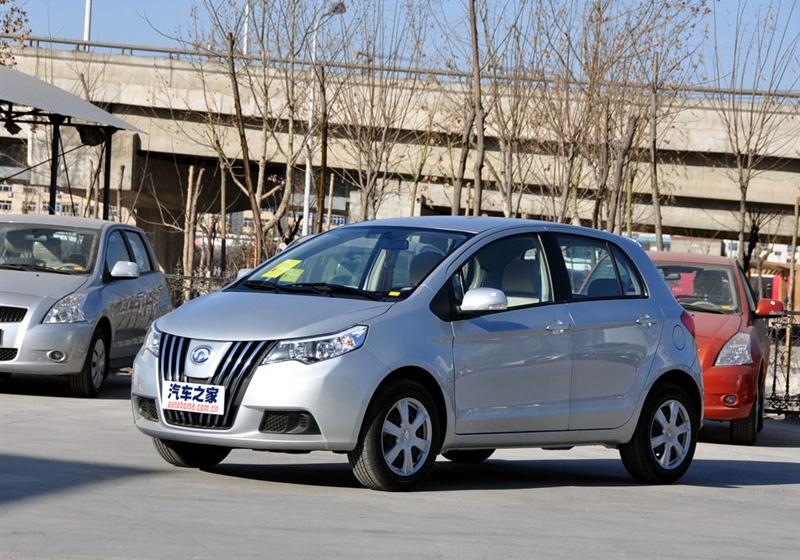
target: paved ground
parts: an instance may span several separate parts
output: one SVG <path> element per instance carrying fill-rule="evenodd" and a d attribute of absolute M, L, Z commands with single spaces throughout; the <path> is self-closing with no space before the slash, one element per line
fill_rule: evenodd
<path fill-rule="evenodd" d="M 798 558 L 800 519 L 800 425 L 770 420 L 758 446 L 749 449 L 726 444 L 726 432 L 713 426 L 706 429 L 693 466 L 681 483 L 667 487 L 638 486 L 629 480 L 614 450 L 582 447 L 571 451 L 514 450 L 498 452 L 488 464 L 463 468 L 441 461 L 423 491 L 406 494 L 377 493 L 359 488 L 342 456 L 323 453 L 298 456 L 237 451 L 212 472 L 175 469 L 159 460 L 148 439 L 133 429 L 127 400 L 128 378 L 116 375 L 99 400 L 66 399 L 66 383 L 57 379 L 12 378 L 0 387 L 0 558 L 377 558 L 693 558 Z"/>

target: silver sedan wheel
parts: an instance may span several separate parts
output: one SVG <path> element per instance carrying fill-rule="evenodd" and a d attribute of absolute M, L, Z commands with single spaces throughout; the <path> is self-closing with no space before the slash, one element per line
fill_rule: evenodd
<path fill-rule="evenodd" d="M 385 463 L 391 471 L 397 475 L 405 477 L 414 475 L 423 467 L 432 447 L 432 426 L 430 416 L 424 405 L 418 400 L 411 398 L 403 398 L 395 403 L 389 410 L 384 419 L 382 433 L 382 451 Z"/>
<path fill-rule="evenodd" d="M 94 346 L 91 350 L 90 366 L 91 368 L 91 381 L 94 388 L 99 389 L 103 383 L 106 369 L 106 345 L 103 338 L 99 337 L 95 342 Z"/>
<path fill-rule="evenodd" d="M 685 407 L 678 401 L 673 399 L 665 402 L 659 407 L 653 419 L 650 439 L 651 449 L 659 465 L 664 469 L 672 470 L 680 466 L 684 461 L 689 451 L 692 437 L 691 419 Z"/>

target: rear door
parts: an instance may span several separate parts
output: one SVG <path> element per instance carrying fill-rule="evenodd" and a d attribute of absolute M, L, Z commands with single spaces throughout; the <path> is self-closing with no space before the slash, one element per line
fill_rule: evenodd
<path fill-rule="evenodd" d="M 456 431 L 463 434 L 473 433 L 528 432 L 568 429 L 572 342 L 571 324 L 567 304 L 556 304 L 547 260 L 538 235 L 531 233 L 501 238 L 484 245 L 461 263 L 451 281 L 457 305 L 467 290 L 480 287 L 490 287 L 503 290 L 508 299 L 508 309 L 469 316 L 460 316 L 453 322 L 455 379 Z"/>
<path fill-rule="evenodd" d="M 647 294 L 641 276 L 628 256 L 616 245 L 601 239 L 578 235 L 556 234 L 555 239 L 570 287 L 568 309 L 573 325 L 573 369 L 570 393 L 570 429 L 610 429 L 623 425 L 632 414 L 638 401 L 639 391 L 649 372 L 658 344 L 663 323 L 659 307 Z"/>

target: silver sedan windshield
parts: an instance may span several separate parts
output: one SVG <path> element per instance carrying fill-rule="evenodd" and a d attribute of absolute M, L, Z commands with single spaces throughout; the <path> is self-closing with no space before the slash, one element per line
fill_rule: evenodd
<path fill-rule="evenodd" d="M 386 298 L 397 299 L 407 295 L 447 256 L 469 237 L 467 233 L 441 230 L 376 226 L 364 226 L 337 229 L 288 249 L 249 276 L 242 284 L 246 287 L 290 292 L 296 291 L 378 299 Z"/>
<path fill-rule="evenodd" d="M 91 230 L 14 223 L 10 224 L 0 223 L 0 269 L 30 270 L 70 274 L 88 274 L 93 267 L 98 245 L 98 233 Z"/>

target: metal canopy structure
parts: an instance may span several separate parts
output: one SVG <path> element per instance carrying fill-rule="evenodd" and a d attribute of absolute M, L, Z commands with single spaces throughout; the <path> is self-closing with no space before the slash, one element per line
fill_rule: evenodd
<path fill-rule="evenodd" d="M 103 209 L 103 219 L 108 219 L 111 164 L 111 145 L 112 135 L 118 130 L 140 131 L 135 127 L 97 106 L 77 96 L 30 75 L 0 65 L 0 118 L 8 131 L 14 134 L 19 133 L 19 123 L 51 125 L 53 129 L 51 143 L 49 213 L 55 214 L 58 166 L 60 150 L 60 126 L 72 126 L 77 128 L 83 143 L 87 145 L 97 145 L 104 142 Z"/>

